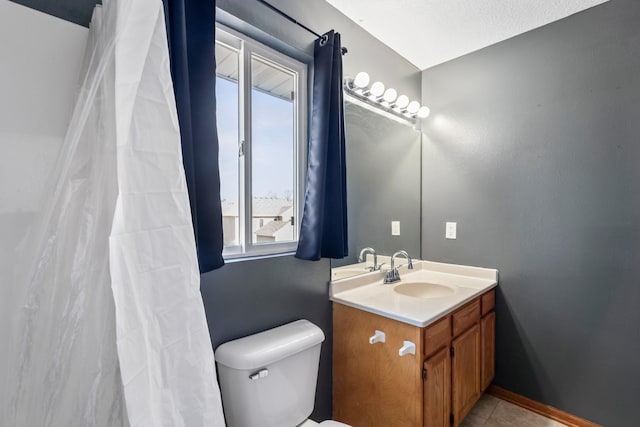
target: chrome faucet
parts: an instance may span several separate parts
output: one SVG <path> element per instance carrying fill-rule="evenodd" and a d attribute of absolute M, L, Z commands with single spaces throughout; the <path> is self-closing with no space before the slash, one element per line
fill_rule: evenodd
<path fill-rule="evenodd" d="M 407 265 L 408 269 L 413 269 L 413 264 L 411 258 L 406 251 L 401 250 L 394 253 L 391 258 L 390 264 L 390 268 L 387 272 L 383 283 L 388 284 L 394 283 L 401 280 L 398 270 L 402 265 L 395 267 L 395 260 L 396 256 L 402 256 L 407 259 L 408 263 L 403 265 Z"/>
<path fill-rule="evenodd" d="M 375 271 L 379 269 L 378 265 L 377 264 L 377 256 L 376 252 L 373 248 L 369 247 L 367 247 L 361 250 L 358 258 L 358 262 L 366 262 L 365 254 L 370 252 L 373 256 L 373 263 L 374 263 L 373 267 L 368 267 L 369 271 Z"/>

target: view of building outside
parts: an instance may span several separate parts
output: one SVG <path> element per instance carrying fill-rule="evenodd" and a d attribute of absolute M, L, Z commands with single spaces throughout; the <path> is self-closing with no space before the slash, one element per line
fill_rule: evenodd
<path fill-rule="evenodd" d="M 252 243 L 262 243 L 291 241 L 295 239 L 294 202 L 294 137 L 295 127 L 294 104 L 292 100 L 255 88 L 252 91 L 252 193 Z M 239 194 L 239 140 L 238 119 L 239 95 L 237 81 L 216 77 L 217 120 L 219 141 L 221 188 L 224 240 L 225 246 L 236 246 L 240 244 L 239 228 L 240 218 L 239 199 L 243 196 Z M 271 75 L 279 70 L 269 70 Z M 259 66 L 253 66 L 253 70 L 259 70 Z"/>

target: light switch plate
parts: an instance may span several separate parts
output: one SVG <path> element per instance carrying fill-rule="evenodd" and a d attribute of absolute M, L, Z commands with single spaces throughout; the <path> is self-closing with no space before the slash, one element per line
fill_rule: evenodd
<path fill-rule="evenodd" d="M 392 221 L 391 224 L 391 232 L 392 236 L 400 236 L 400 221 Z"/>
<path fill-rule="evenodd" d="M 457 237 L 457 223 L 455 222 L 446 222 L 445 231 L 445 238 L 448 239 L 456 239 Z"/>

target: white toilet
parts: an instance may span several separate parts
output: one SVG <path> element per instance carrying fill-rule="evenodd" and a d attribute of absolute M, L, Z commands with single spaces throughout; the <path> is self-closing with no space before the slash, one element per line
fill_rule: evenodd
<path fill-rule="evenodd" d="M 321 329 L 307 320 L 299 320 L 285 325 L 220 345 L 215 353 L 227 427 L 310 427 L 314 426 L 331 427 L 349 427 L 348 425 L 334 421 L 325 421 L 319 424 L 307 418 L 313 411 L 321 344 L 325 338 Z"/>

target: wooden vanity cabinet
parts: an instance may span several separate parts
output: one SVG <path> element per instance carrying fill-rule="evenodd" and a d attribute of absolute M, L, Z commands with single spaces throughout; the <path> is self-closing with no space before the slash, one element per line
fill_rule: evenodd
<path fill-rule="evenodd" d="M 480 329 L 478 324 L 476 323 L 458 337 L 452 341 L 451 349 L 452 371 L 452 412 L 455 426 L 457 425 L 456 420 L 462 420 L 472 408 L 479 398 L 482 392 L 481 388 L 480 373 L 481 356 L 480 351 Z"/>
<path fill-rule="evenodd" d="M 481 347 L 482 355 L 481 378 L 481 387 L 483 391 L 489 386 L 495 375 L 495 312 L 491 311 L 481 319 Z"/>
<path fill-rule="evenodd" d="M 414 326 L 343 305 L 334 302 L 333 307 L 334 328 L 333 341 L 333 418 L 353 426 L 415 426 L 422 425 L 422 403 L 421 399 L 423 383 L 421 374 L 422 366 L 419 351 L 422 340 L 421 329 Z M 403 345 L 404 339 L 416 343 L 417 355 L 398 356 L 398 351 Z M 376 330 L 385 331 L 387 341 L 383 343 L 370 344 L 369 340 Z"/>
<path fill-rule="evenodd" d="M 481 342 L 481 389 L 484 391 L 490 384 L 494 378 L 495 372 L 495 290 L 491 290 L 481 296 L 481 310 L 482 316 L 480 324 Z"/>
<path fill-rule="evenodd" d="M 495 291 L 491 290 L 425 328 L 421 328 L 343 305 L 334 302 L 333 383 L 333 419 L 357 427 L 393 426 L 438 427 L 458 426 L 494 377 L 495 313 Z M 416 354 L 397 355 L 405 340 L 416 344 Z M 369 339 L 378 330 L 386 334 L 386 343 L 369 344 Z"/>
<path fill-rule="evenodd" d="M 424 363 L 424 383 L 423 398 L 424 426 L 437 427 L 450 427 L 451 399 L 451 365 L 450 348 L 442 348 L 439 352 L 438 352 L 427 359 Z"/>
<path fill-rule="evenodd" d="M 481 297 L 473 300 L 454 312 L 452 316 L 453 326 L 453 339 L 451 344 L 452 372 L 452 413 L 454 422 L 457 426 L 456 420 L 462 420 L 470 410 L 481 395 L 481 340 L 479 323 L 481 315 Z"/>

